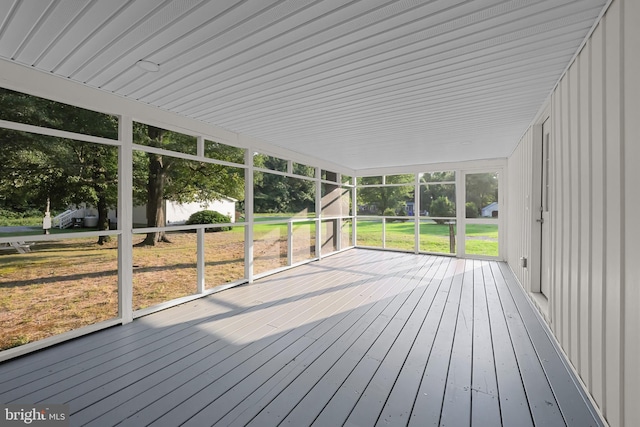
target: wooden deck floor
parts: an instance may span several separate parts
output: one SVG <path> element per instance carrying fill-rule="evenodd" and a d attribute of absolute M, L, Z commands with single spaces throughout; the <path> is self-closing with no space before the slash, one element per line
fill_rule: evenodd
<path fill-rule="evenodd" d="M 503 263 L 367 250 L 352 250 L 262 279 L 261 280 L 93 334 L 0 365 L 0 403 L 69 403 L 72 425 L 187 426 L 230 425 L 409 426 L 600 426 L 513 276 Z"/>

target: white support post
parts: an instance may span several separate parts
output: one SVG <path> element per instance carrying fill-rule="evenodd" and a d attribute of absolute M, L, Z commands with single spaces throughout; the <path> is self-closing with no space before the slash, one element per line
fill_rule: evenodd
<path fill-rule="evenodd" d="M 121 116 L 119 122 L 118 137 L 122 144 L 119 148 L 118 167 L 118 205 L 117 209 L 118 219 L 118 228 L 121 233 L 118 239 L 118 308 L 120 318 L 123 324 L 132 322 L 133 318 L 133 193 L 133 151 L 132 147 L 133 139 L 133 122 L 130 116 Z"/>
<path fill-rule="evenodd" d="M 197 231 L 197 293 L 201 294 L 205 292 L 205 229 L 200 227 Z"/>
<path fill-rule="evenodd" d="M 335 220 L 336 228 L 335 232 L 336 234 L 336 250 L 338 251 L 342 250 L 342 230 L 344 214 L 342 207 L 342 194 L 343 189 L 341 173 L 336 173 L 336 182 L 338 187 L 339 197 L 338 201 L 339 209 L 339 219 Z"/>
<path fill-rule="evenodd" d="M 356 221 L 358 209 L 357 202 L 356 186 L 357 180 L 356 176 L 352 176 L 352 182 L 353 186 L 352 191 L 352 236 L 353 241 L 352 243 L 355 248 L 357 239 L 357 228 Z"/>
<path fill-rule="evenodd" d="M 466 190 L 465 175 L 464 170 L 456 170 L 456 242 L 456 257 L 465 257 L 466 218 L 465 201 Z"/>
<path fill-rule="evenodd" d="M 247 225 L 245 227 L 245 277 L 249 283 L 253 282 L 253 241 L 254 205 L 253 200 L 254 192 L 253 183 L 254 179 L 253 158 L 253 151 L 250 146 L 245 152 L 245 163 L 248 167 L 245 171 L 245 221 Z"/>
<path fill-rule="evenodd" d="M 322 198 L 321 189 L 322 191 L 321 182 L 321 168 L 317 167 L 315 168 L 316 188 L 316 218 L 320 219 L 316 221 L 316 256 L 318 259 L 322 259 L 321 247 L 322 229 L 321 231 L 323 225 L 322 220 Z"/>
<path fill-rule="evenodd" d="M 204 142 L 205 140 L 203 136 L 198 136 L 197 139 L 197 156 L 201 157 L 205 157 L 205 146 Z"/>
<path fill-rule="evenodd" d="M 386 247 L 386 218 L 382 217 L 382 248 L 385 249 Z"/>
<path fill-rule="evenodd" d="M 500 208 L 498 218 L 498 256 L 501 261 L 505 261 L 507 252 L 508 252 L 506 235 L 504 231 L 506 228 L 505 222 L 508 221 L 508 206 L 505 201 L 506 187 L 506 174 L 504 168 L 497 168 L 496 170 L 498 174 L 498 204 Z"/>
<path fill-rule="evenodd" d="M 342 229 L 344 221 L 342 215 L 340 218 L 336 220 L 336 230 L 335 232 L 337 233 L 336 238 L 336 248 L 338 251 L 342 250 Z"/>
<path fill-rule="evenodd" d="M 414 214 L 414 221 L 415 229 L 414 227 L 415 235 L 414 250 L 415 254 L 418 254 L 420 250 L 420 202 L 421 204 L 420 195 L 420 186 L 419 173 L 416 173 L 415 175 Z"/>
<path fill-rule="evenodd" d="M 287 265 L 290 266 L 293 264 L 293 224 L 291 220 L 289 220 L 287 224 Z"/>

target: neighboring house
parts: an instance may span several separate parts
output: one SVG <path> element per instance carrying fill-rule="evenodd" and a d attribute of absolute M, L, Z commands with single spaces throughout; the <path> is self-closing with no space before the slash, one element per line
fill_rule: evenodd
<path fill-rule="evenodd" d="M 166 217 L 167 225 L 172 225 L 184 224 L 193 213 L 203 210 L 213 210 L 229 217 L 231 222 L 235 222 L 235 212 L 237 200 L 230 198 L 224 197 L 219 200 L 204 203 L 200 202 L 196 202 L 181 204 L 169 201 L 165 201 L 166 205 Z M 134 223 L 136 222 L 135 209 L 134 207 Z M 146 222 L 146 209 L 144 209 L 144 217 Z"/>
<path fill-rule="evenodd" d="M 414 216 L 414 202 L 409 201 L 411 202 L 406 202 L 406 214 L 409 216 Z"/>
<path fill-rule="evenodd" d="M 492 202 L 492 203 L 481 209 L 481 216 L 484 217 L 497 217 L 498 215 L 498 202 Z"/>
<path fill-rule="evenodd" d="M 377 210 L 377 206 L 374 204 L 367 204 L 365 205 L 359 205 L 358 208 L 358 213 L 366 215 L 369 214 L 371 215 L 376 214 Z"/>
<path fill-rule="evenodd" d="M 237 200 L 230 198 L 224 197 L 219 200 L 208 202 L 195 202 L 182 204 L 170 201 L 165 201 L 166 225 L 180 225 L 185 224 L 189 217 L 194 213 L 203 210 L 213 210 L 230 217 L 230 222 L 235 222 L 235 212 Z M 146 205 L 142 205 L 133 207 L 133 224 L 147 224 L 146 209 Z M 116 222 L 115 210 L 109 211 L 109 220 Z"/>

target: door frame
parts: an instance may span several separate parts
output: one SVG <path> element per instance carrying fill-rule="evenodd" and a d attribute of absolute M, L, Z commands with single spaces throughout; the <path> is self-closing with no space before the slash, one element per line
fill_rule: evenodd
<path fill-rule="evenodd" d="M 551 323 L 551 314 L 549 309 L 553 293 L 553 282 L 549 282 L 549 295 L 543 295 L 541 291 L 542 267 L 542 225 L 538 220 L 541 216 L 542 187 L 543 183 L 542 171 L 543 153 L 543 125 L 546 121 L 549 125 L 550 147 L 553 143 L 553 124 L 551 120 L 550 108 L 548 106 L 538 117 L 533 127 L 531 158 L 532 179 L 531 184 L 531 198 L 529 202 L 529 233 L 531 241 L 528 266 L 529 280 L 528 291 L 536 304 L 547 321 Z M 551 157 L 549 175 L 549 191 L 553 192 L 553 157 Z M 551 228 L 553 220 L 553 204 L 550 202 L 548 224 Z M 554 200 L 551 193 L 548 200 Z M 552 258 L 549 253 L 550 262 Z"/>

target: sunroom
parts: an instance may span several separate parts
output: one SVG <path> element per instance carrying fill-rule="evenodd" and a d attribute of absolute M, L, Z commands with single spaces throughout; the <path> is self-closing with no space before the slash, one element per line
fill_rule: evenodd
<path fill-rule="evenodd" d="M 174 0 L 44 1 L 17 0 L 0 3 L 0 400 L 7 425 L 24 422 L 28 414 L 61 412 L 69 425 L 593 425 L 632 426 L 639 424 L 640 304 L 638 226 L 640 157 L 640 3 L 633 0 L 235 1 Z"/>

